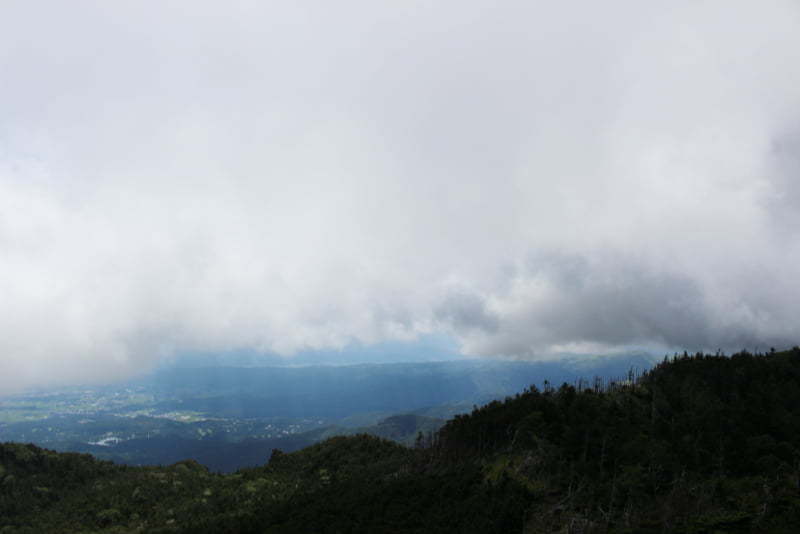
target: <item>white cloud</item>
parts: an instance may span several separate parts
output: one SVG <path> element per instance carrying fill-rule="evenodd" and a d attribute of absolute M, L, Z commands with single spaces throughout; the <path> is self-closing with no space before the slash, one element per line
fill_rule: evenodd
<path fill-rule="evenodd" d="M 655 344 L 692 349 L 794 341 L 799 316 L 797 192 L 800 108 L 800 9 L 794 2 L 678 2 L 659 9 L 635 1 L 601 5 L 555 2 L 499 7 L 488 2 L 398 3 L 139 2 L 134 3 L 8 1 L 0 10 L 0 392 L 33 383 L 121 376 L 177 351 L 221 351 L 244 348 L 283 353 L 439 333 L 455 335 L 470 354 L 543 355 L 557 347 Z"/>

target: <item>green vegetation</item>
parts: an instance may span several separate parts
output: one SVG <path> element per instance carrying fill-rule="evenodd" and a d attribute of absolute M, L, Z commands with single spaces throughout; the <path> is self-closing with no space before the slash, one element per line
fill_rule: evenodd
<path fill-rule="evenodd" d="M 185 461 L 164 468 L 119 466 L 76 453 L 56 453 L 30 445 L 0 444 L 0 532 L 526 532 L 665 532 L 688 533 L 739 532 L 794 532 L 800 522 L 800 347 L 790 351 L 763 355 L 752 354 L 675 356 L 645 373 L 606 383 L 600 379 L 527 390 L 503 401 L 496 401 L 450 420 L 437 432 L 419 433 L 412 447 L 369 435 L 335 437 L 293 453 L 273 450 L 266 466 L 240 470 L 231 475 L 213 474 L 197 462 Z M 387 427 L 400 428 L 420 422 L 407 417 L 387 422 Z"/>

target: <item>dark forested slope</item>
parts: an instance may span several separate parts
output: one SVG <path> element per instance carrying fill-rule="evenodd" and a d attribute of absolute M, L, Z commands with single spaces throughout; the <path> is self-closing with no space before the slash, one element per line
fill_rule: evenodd
<path fill-rule="evenodd" d="M 436 434 L 420 435 L 413 449 L 370 436 L 338 437 L 288 455 L 275 450 L 267 466 L 215 476 L 193 461 L 162 468 L 131 468 L 97 461 L 86 455 L 57 454 L 31 446 L 8 444 L 0 446 L 0 523 L 12 532 L 29 531 L 202 532 L 610 532 L 794 532 L 800 521 L 800 348 L 763 355 L 685 355 L 669 359 L 640 376 L 629 375 L 609 384 L 600 380 L 530 389 L 451 420 Z"/>

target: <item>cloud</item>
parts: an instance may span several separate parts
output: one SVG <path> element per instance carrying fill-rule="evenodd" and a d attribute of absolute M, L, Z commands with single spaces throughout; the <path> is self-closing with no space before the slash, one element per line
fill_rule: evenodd
<path fill-rule="evenodd" d="M 484 299 L 478 295 L 466 293 L 453 293 L 446 298 L 436 311 L 436 318 L 446 324 L 450 324 L 456 331 L 467 332 L 476 329 L 490 335 L 496 332 L 499 326 L 498 318 L 488 310 Z"/>
<path fill-rule="evenodd" d="M 800 22 L 797 3 L 679 2 L 660 9 L 634 2 L 603 4 L 547 2 L 499 7 L 485 2 L 292 4 L 264 2 L 63 3 L 44 1 L 3 2 L 0 35 L 0 391 L 56 380 L 106 379 L 127 375 L 176 353 L 248 350 L 283 353 L 452 335 L 469 354 L 538 357 L 573 347 L 662 346 L 697 350 L 797 342 L 799 240 L 796 208 L 800 118 Z"/>

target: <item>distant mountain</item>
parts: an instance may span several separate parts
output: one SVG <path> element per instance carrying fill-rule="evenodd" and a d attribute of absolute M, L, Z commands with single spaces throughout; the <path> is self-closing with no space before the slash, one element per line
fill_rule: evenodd
<path fill-rule="evenodd" d="M 428 417 L 416 414 L 402 414 L 389 417 L 375 424 L 353 428 L 337 426 L 328 427 L 325 432 L 328 436 L 353 435 L 366 434 L 391 440 L 407 446 L 414 446 L 419 440 L 430 436 L 439 430 L 445 423 L 444 419 Z"/>
<path fill-rule="evenodd" d="M 438 335 L 423 335 L 411 342 L 388 341 L 367 345 L 352 343 L 340 349 L 326 349 L 302 350 L 289 357 L 244 350 L 219 353 L 193 353 L 181 355 L 162 362 L 161 369 L 174 368 L 235 366 L 254 367 L 286 367 L 336 365 L 381 364 L 463 360 L 464 356 L 459 353 L 457 341 L 449 337 Z"/>
<path fill-rule="evenodd" d="M 130 383 L 134 385 L 146 385 L 159 400 L 158 408 L 165 410 L 190 410 L 220 417 L 251 418 L 276 417 L 315 417 L 344 418 L 354 414 L 377 412 L 383 417 L 396 413 L 446 405 L 459 405 L 471 409 L 472 405 L 502 398 L 532 385 L 542 387 L 545 379 L 554 384 L 575 382 L 579 378 L 592 379 L 596 376 L 605 380 L 624 377 L 632 369 L 641 372 L 651 367 L 657 360 L 645 353 L 539 362 L 494 360 L 463 360 L 459 361 L 335 366 L 281 367 L 215 367 L 167 369 Z"/>

